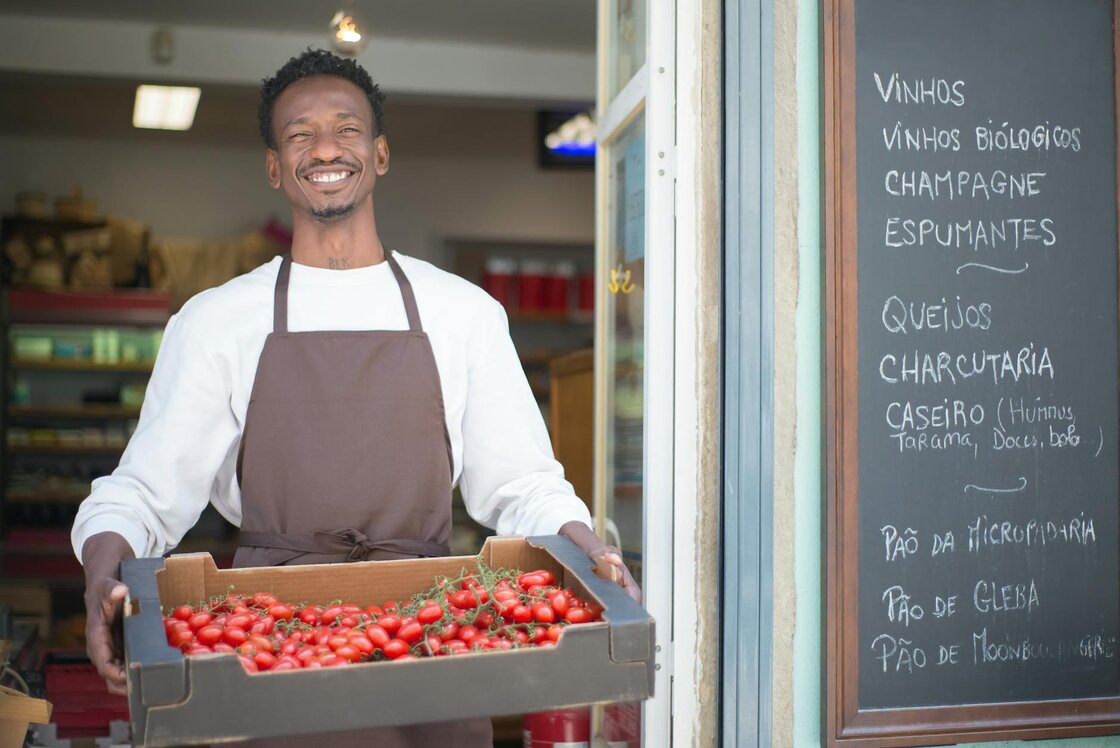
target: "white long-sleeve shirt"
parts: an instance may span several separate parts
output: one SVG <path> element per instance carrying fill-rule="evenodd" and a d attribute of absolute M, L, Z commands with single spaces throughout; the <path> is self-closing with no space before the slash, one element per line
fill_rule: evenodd
<path fill-rule="evenodd" d="M 79 558 L 86 538 L 101 531 L 115 531 L 127 539 L 138 557 L 162 555 L 176 546 L 210 501 L 233 525 L 240 525 L 242 513 L 236 462 L 260 352 L 273 325 L 274 288 L 281 260 L 277 259 L 193 298 L 169 321 L 146 393 L 137 428 L 113 474 L 93 481 L 91 494 L 80 506 L 72 532 L 72 544 Z M 511 340 L 504 308 L 479 288 L 426 262 L 394 253 L 413 287 L 422 324 L 431 341 L 442 387 L 456 478 L 467 510 L 475 520 L 503 534 L 553 534 L 567 521 L 591 522 L 589 514 L 554 458 L 546 429 Z M 293 331 L 334 330 L 405 330 L 408 326 L 400 291 L 387 262 L 343 272 L 292 264 L 289 294 L 289 329 Z"/>

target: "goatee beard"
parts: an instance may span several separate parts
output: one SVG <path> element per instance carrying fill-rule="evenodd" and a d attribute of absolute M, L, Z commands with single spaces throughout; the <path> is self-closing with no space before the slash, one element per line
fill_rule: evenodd
<path fill-rule="evenodd" d="M 313 218 L 320 222 L 330 222 L 350 214 L 355 208 L 354 203 L 344 205 L 319 208 L 312 208 L 310 212 Z"/>

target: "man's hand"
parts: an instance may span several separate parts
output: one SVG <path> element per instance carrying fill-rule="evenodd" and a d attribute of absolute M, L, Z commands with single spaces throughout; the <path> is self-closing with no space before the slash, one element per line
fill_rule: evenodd
<path fill-rule="evenodd" d="M 81 550 L 86 581 L 85 602 L 87 611 L 86 634 L 88 656 L 106 682 L 110 693 L 125 694 L 127 681 L 124 666 L 122 629 L 123 606 L 128 590 L 118 579 L 120 561 L 135 556 L 126 539 L 116 533 L 104 532 L 89 537 Z"/>
<path fill-rule="evenodd" d="M 596 565 L 596 574 L 602 578 L 616 582 L 637 602 L 642 602 L 642 593 L 623 561 L 621 553 L 617 548 L 605 544 L 591 529 L 581 522 L 573 521 L 565 524 L 559 529 L 559 534 L 566 537 L 583 550 Z"/>

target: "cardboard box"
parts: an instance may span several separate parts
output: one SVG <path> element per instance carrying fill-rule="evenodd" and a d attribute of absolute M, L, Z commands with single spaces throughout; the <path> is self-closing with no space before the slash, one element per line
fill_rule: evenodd
<path fill-rule="evenodd" d="M 30 724 L 45 724 L 50 721 L 51 705 L 44 700 L 32 698 L 17 690 L 0 686 L 0 746 L 22 746 Z"/>
<path fill-rule="evenodd" d="M 594 576 L 588 558 L 567 539 L 554 535 L 531 538 L 489 538 L 479 555 L 490 568 L 551 569 L 561 584 L 604 606 L 603 622 L 568 627 L 556 648 L 492 651 L 401 662 L 388 661 L 333 668 L 248 675 L 234 655 L 185 656 L 167 644 L 161 609 L 224 594 L 230 586 L 244 592 L 267 591 L 286 601 L 326 602 L 338 598 L 364 606 L 409 597 L 434 585 L 435 576 L 458 576 L 462 569 L 476 569 L 475 556 L 265 568 L 218 570 L 208 554 L 190 554 L 161 559 L 137 559 L 122 563 L 122 579 L 131 591 L 123 620 L 133 740 L 137 746 L 178 746 L 522 713 L 591 703 L 641 700 L 652 696 L 654 667 L 654 624 L 647 612 L 616 585 Z"/>

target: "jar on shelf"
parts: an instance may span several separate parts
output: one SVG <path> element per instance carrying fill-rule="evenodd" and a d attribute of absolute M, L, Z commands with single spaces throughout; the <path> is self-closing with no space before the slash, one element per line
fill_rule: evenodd
<path fill-rule="evenodd" d="M 558 316 L 564 316 L 568 314 L 571 307 L 571 292 L 577 272 L 576 263 L 569 261 L 560 261 L 555 264 L 552 273 L 548 276 L 546 292 L 546 308 L 549 312 Z"/>
<path fill-rule="evenodd" d="M 515 285 L 515 278 L 517 271 L 517 265 L 514 260 L 500 257 L 490 257 L 485 262 L 482 285 L 485 290 L 508 310 L 513 310 L 516 290 Z"/>
<path fill-rule="evenodd" d="M 519 309 L 522 313 L 535 314 L 547 311 L 546 285 L 550 271 L 549 264 L 542 260 L 525 260 L 521 262 L 518 287 L 519 293 Z"/>

